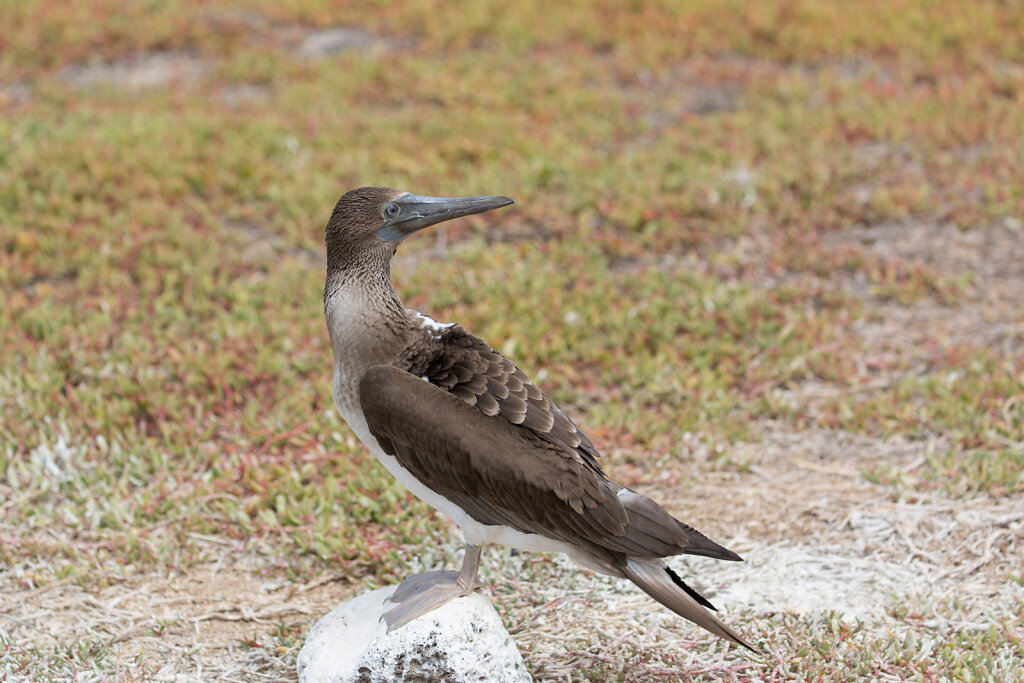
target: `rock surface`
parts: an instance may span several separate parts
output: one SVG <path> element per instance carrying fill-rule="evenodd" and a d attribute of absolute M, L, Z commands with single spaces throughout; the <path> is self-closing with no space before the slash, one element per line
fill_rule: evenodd
<path fill-rule="evenodd" d="M 300 683 L 368 683 L 382 681 L 429 681 L 518 683 L 532 681 L 518 650 L 487 597 L 478 592 L 452 601 L 389 634 L 379 617 L 395 605 L 387 601 L 397 587 L 392 586 L 364 594 L 338 606 L 313 626 L 299 655 L 297 666 Z"/>

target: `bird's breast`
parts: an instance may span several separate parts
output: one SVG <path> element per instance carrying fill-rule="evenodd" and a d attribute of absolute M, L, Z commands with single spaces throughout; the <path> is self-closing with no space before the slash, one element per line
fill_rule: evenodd
<path fill-rule="evenodd" d="M 335 406 L 347 422 L 358 408 L 358 388 L 360 379 L 367 369 L 376 365 L 391 364 L 404 346 L 409 332 L 408 323 L 404 318 L 392 315 L 390 307 L 381 306 L 364 292 L 340 289 L 333 292 L 325 305 L 326 320 L 332 348 L 334 364 L 332 389 Z"/>

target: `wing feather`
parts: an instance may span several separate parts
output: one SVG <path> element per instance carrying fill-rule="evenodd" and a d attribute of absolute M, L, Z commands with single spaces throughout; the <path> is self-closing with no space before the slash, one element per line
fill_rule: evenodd
<path fill-rule="evenodd" d="M 558 406 L 551 402 L 520 368 L 481 340 L 457 326 L 450 326 L 438 335 L 432 330 L 423 332 L 418 340 L 414 339 L 404 354 L 397 359 L 394 365 L 451 393 L 470 405 L 476 406 L 488 415 L 499 415 L 512 424 L 520 425 L 556 446 L 569 449 L 580 462 L 597 473 L 603 475 L 598 460 L 598 453 L 588 438 Z M 410 316 L 416 319 L 420 315 L 410 310 Z"/>
<path fill-rule="evenodd" d="M 554 444 L 496 415 L 487 415 L 476 406 L 393 366 L 375 366 L 366 372 L 360 383 L 359 396 L 368 427 L 382 448 L 422 483 L 455 503 L 483 525 L 505 525 L 524 533 L 540 534 L 577 545 L 586 545 L 641 558 L 655 558 L 684 553 L 698 554 L 723 559 L 740 558 L 674 518 L 652 500 L 614 484 L 579 459 L 568 448 Z"/>
<path fill-rule="evenodd" d="M 538 533 L 573 543 L 623 535 L 629 518 L 616 493 L 619 488 L 566 451 L 495 415 L 488 415 L 462 399 L 393 366 L 375 366 L 365 373 L 359 388 L 360 401 L 369 429 L 383 449 L 426 485 L 460 506 L 481 523 L 492 525 L 504 524 L 525 533 Z"/>
<path fill-rule="evenodd" d="M 510 360 L 458 326 L 450 326 L 437 335 L 433 329 L 412 344 L 391 366 L 377 366 L 367 371 L 360 384 L 360 398 L 368 426 L 383 448 L 423 483 L 459 505 L 476 520 L 487 525 L 506 525 L 524 533 L 534 533 L 644 559 L 687 553 L 726 559 L 740 558 L 674 518 L 652 500 L 609 482 L 598 462 L 598 453 L 586 435 Z"/>

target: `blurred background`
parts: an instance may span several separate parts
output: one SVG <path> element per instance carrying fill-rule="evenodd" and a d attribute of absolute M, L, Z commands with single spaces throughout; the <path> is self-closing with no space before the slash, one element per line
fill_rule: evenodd
<path fill-rule="evenodd" d="M 0 9 L 0 673 L 14 680 L 280 680 L 294 677 L 294 659 L 310 624 L 343 599 L 455 558 L 460 543 L 446 522 L 409 496 L 364 452 L 330 405 L 331 352 L 322 317 L 322 229 L 338 196 L 352 187 L 378 184 L 438 196 L 509 195 L 515 207 L 446 225 L 403 244 L 393 272 L 405 304 L 470 329 L 513 358 L 590 434 L 612 478 L 663 501 L 671 511 L 747 557 L 743 565 L 677 564 L 738 629 L 770 654 L 759 660 L 728 650 L 624 587 L 572 569 L 557 557 L 485 552 L 493 599 L 538 680 L 622 680 L 846 678 L 1013 680 L 1022 651 L 1024 499 L 1024 5 L 997 1 L 538 2 L 6 0 Z"/>

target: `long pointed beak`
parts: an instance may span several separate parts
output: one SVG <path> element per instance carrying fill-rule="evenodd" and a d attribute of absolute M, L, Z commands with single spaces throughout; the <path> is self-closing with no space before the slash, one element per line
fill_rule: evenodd
<path fill-rule="evenodd" d="M 444 198 L 405 194 L 384 205 L 384 213 L 385 223 L 374 234 L 379 238 L 386 241 L 400 241 L 415 232 L 435 224 L 463 216 L 485 212 L 514 203 L 513 199 L 502 196 L 491 196 L 464 198 Z"/>

